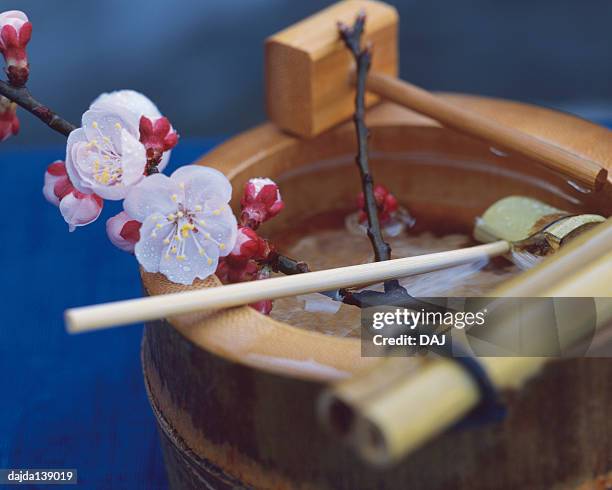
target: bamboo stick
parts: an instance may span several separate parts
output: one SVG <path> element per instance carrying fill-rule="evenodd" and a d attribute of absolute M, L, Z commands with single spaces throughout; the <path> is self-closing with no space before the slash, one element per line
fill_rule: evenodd
<path fill-rule="evenodd" d="M 210 309 L 226 308 L 253 303 L 262 300 L 279 298 L 374 283 L 442 269 L 508 253 L 511 246 L 506 240 L 457 250 L 332 269 L 258 281 L 190 291 L 70 309 L 65 312 L 65 321 L 69 332 L 74 333 L 134 323 Z"/>
<path fill-rule="evenodd" d="M 402 105 L 436 120 L 445 126 L 490 142 L 506 150 L 511 150 L 536 160 L 542 164 L 591 190 L 599 190 L 607 180 L 608 173 L 606 169 L 592 161 L 520 131 L 504 125 L 484 116 L 449 103 L 423 89 L 388 75 L 373 72 L 367 79 L 367 89 L 386 99 Z"/>
<path fill-rule="evenodd" d="M 339 383 L 322 394 L 318 411 L 324 422 L 356 448 L 363 458 L 375 464 L 386 465 L 395 462 L 459 420 L 478 403 L 480 394 L 474 381 L 464 369 L 450 359 L 434 359 L 415 374 L 415 359 L 388 358 L 375 367 L 380 372 L 375 376 L 370 373 Z M 502 289 L 504 295 L 522 297 L 565 297 L 569 296 L 612 297 L 612 253 L 610 247 L 612 236 L 612 218 L 570 243 L 553 258 L 530 271 L 527 280 L 518 278 L 511 287 Z M 548 359 L 543 357 L 479 357 L 480 362 L 496 388 L 502 390 L 521 386 L 527 379 L 538 372 Z M 597 328 L 609 325 L 612 320 L 611 301 L 595 301 Z M 577 343 L 583 338 L 590 324 L 577 324 L 571 331 L 564 330 L 563 347 Z M 377 380 L 384 377 L 385 370 L 391 372 L 394 382 L 381 388 Z M 500 330 L 510 326 L 500 324 L 495 327 Z M 586 284 L 590 286 L 584 293 L 581 288 Z M 397 375 L 403 368 L 405 377 Z"/>

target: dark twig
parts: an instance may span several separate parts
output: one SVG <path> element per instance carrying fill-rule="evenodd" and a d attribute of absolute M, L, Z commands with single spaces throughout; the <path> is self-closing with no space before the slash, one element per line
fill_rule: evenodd
<path fill-rule="evenodd" d="M 53 112 L 48 108 L 33 98 L 26 87 L 14 87 L 5 82 L 0 80 L 0 94 L 14 102 L 37 117 L 51 128 L 67 137 L 76 127 Z"/>
<path fill-rule="evenodd" d="M 389 245 L 384 239 L 382 233 L 378 215 L 378 209 L 374 193 L 373 178 L 369 168 L 368 145 L 369 131 L 365 123 L 365 89 L 367 76 L 371 65 L 371 50 L 369 46 L 361 48 L 361 41 L 366 19 L 365 12 L 361 11 L 357 17 L 352 28 L 342 23 L 338 24 L 339 32 L 346 46 L 351 52 L 355 60 L 357 71 L 357 80 L 354 121 L 358 140 L 358 153 L 356 161 L 360 171 L 365 204 L 365 208 L 368 220 L 367 233 L 373 247 L 376 261 L 385 261 L 391 259 L 391 249 Z M 403 301 L 410 301 L 411 297 L 396 279 L 384 283 L 385 293 L 378 294 L 390 295 L 397 299 L 403 298 Z M 387 300 L 384 296 L 379 298 L 382 303 Z"/>
<path fill-rule="evenodd" d="M 297 261 L 284 255 L 273 252 L 266 263 L 270 265 L 275 272 L 280 272 L 286 275 L 293 275 L 303 273 L 310 272 L 310 269 L 306 263 L 301 261 Z"/>
<path fill-rule="evenodd" d="M 292 275 L 310 272 L 311 271 L 306 262 L 296 260 L 278 253 L 276 252 L 272 252 L 265 264 L 268 265 L 276 272 L 280 272 L 286 275 Z M 321 292 L 321 293 L 336 301 L 342 302 L 356 306 L 361 306 L 359 299 L 352 299 L 353 293 L 346 289 L 338 289 L 336 290 Z"/>
<path fill-rule="evenodd" d="M 371 52 L 369 47 L 361 48 L 361 39 L 365 23 L 365 12 L 360 12 L 352 28 L 342 23 L 338 24 L 340 35 L 353 56 L 357 67 L 357 87 L 355 101 L 356 110 L 354 116 L 354 121 L 357 134 L 358 146 L 358 154 L 356 160 L 360 172 L 365 203 L 365 208 L 368 220 L 367 233 L 373 247 L 376 261 L 390 260 L 391 247 L 384 241 L 382 234 L 378 216 L 378 210 L 373 189 L 373 178 L 370 172 L 368 154 L 368 142 L 369 132 L 364 120 L 365 112 L 365 87 L 367 75 L 371 64 Z"/>

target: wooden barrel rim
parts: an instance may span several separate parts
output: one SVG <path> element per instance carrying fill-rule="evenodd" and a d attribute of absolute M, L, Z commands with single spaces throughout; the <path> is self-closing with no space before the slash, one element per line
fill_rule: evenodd
<path fill-rule="evenodd" d="M 265 371 L 317 381 L 328 381 L 345 377 L 370 366 L 379 360 L 361 357 L 359 340 L 334 337 L 294 327 L 263 315 L 248 307 L 242 307 L 212 313 L 173 318 L 168 322 L 195 345 L 228 359 Z M 607 129 L 577 117 L 543 108 L 511 101 L 456 94 L 441 94 L 446 99 L 533 135 L 600 164 L 608 169 L 612 169 L 612 133 Z M 272 124 L 268 123 L 234 137 L 210 152 L 196 163 L 218 168 L 232 180 L 241 173 L 276 153 L 304 143 L 300 140 L 279 131 Z M 399 126 L 440 127 L 435 121 L 390 103 L 382 103 L 368 111 L 368 124 L 371 129 Z M 201 287 L 209 287 L 220 284 L 215 277 L 188 287 L 173 286 L 160 274 L 141 273 L 146 294 L 152 295 Z M 333 128 L 330 133 L 353 131 L 351 122 Z M 611 195 L 612 183 L 610 179 L 601 193 Z"/>

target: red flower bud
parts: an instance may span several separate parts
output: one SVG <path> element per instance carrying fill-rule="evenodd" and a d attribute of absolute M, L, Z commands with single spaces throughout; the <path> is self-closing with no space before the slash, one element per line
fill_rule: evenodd
<path fill-rule="evenodd" d="M 251 281 L 258 279 L 262 279 L 269 276 L 269 270 L 261 263 L 267 259 L 272 251 L 272 248 L 266 240 L 258 236 L 256 232 L 250 228 L 243 226 L 239 227 L 236 243 L 230 254 L 220 259 L 216 274 L 223 284 Z"/>
<path fill-rule="evenodd" d="M 65 166 L 63 161 L 58 160 L 49 165 L 45 173 L 44 179 L 43 194 L 48 201 L 54 205 L 59 206 L 61 200 L 67 195 L 71 193 L 74 189 L 68 177 Z"/>
<path fill-rule="evenodd" d="M 277 184 L 270 179 L 266 178 L 254 178 L 245 183 L 244 192 L 241 202 L 242 213 L 241 214 L 241 222 L 243 225 L 253 229 L 258 229 L 259 225 L 275 216 L 285 207 L 281 197 Z"/>
<path fill-rule="evenodd" d="M 269 315 L 272 309 L 273 305 L 273 304 L 272 300 L 263 300 L 256 303 L 253 303 L 249 305 L 249 306 L 253 308 L 257 311 L 265 315 Z"/>
<path fill-rule="evenodd" d="M 4 96 L 0 96 L 0 141 L 3 141 L 9 138 L 10 136 L 18 134 L 20 125 L 16 112 L 17 105 Z"/>
<path fill-rule="evenodd" d="M 166 117 L 161 117 L 154 121 L 144 116 L 141 116 L 139 125 L 140 135 L 140 142 L 145 146 L 147 157 L 148 166 L 151 167 L 158 165 L 160 163 L 163 153 L 172 149 L 178 142 L 178 134 L 173 129 L 169 121 Z"/>
<path fill-rule="evenodd" d="M 123 211 L 108 219 L 106 223 L 106 228 L 107 234 L 111 242 L 120 249 L 132 253 L 136 244 L 140 239 L 140 234 L 141 222 L 134 220 L 124 211 Z"/>
<path fill-rule="evenodd" d="M 219 264 L 215 273 L 222 283 L 227 284 L 242 282 L 246 282 L 254 280 L 257 276 L 260 266 L 258 263 L 253 260 L 249 260 L 241 264 L 231 264 L 227 261 L 227 257 L 223 257 L 219 259 Z"/>
<path fill-rule="evenodd" d="M 225 257 L 225 261 L 232 267 L 239 267 L 243 266 L 249 261 L 262 261 L 267 259 L 271 251 L 271 247 L 267 240 L 262 238 L 251 228 L 244 226 L 239 226 L 238 231 L 237 238 L 233 249 L 227 257 Z"/>
<path fill-rule="evenodd" d="M 378 211 L 379 223 L 384 224 L 388 222 L 393 214 L 398 210 L 399 204 L 395 196 L 383 185 L 377 184 L 374 188 L 374 195 Z M 365 210 L 365 201 L 364 194 L 360 193 L 358 197 L 358 206 L 360 210 L 359 217 L 359 222 L 363 223 L 367 222 L 367 214 Z"/>
<path fill-rule="evenodd" d="M 8 11 L 0 14 L 0 51 L 5 58 L 6 66 L 6 71 L 11 85 L 18 87 L 25 85 L 29 76 L 29 65 L 27 56 L 26 47 L 31 38 L 32 30 L 32 25 L 28 20 L 26 14 L 20 11 Z"/>

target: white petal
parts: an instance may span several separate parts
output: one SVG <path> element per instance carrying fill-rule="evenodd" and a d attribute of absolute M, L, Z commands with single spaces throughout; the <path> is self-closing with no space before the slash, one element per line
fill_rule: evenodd
<path fill-rule="evenodd" d="M 12 10 L 0 13 L 0 28 L 6 25 L 12 25 L 19 33 L 19 30 L 24 23 L 28 22 L 28 17 L 24 12 L 17 10 Z"/>
<path fill-rule="evenodd" d="M 91 223 L 97 219 L 101 213 L 102 207 L 93 196 L 88 196 L 81 198 L 75 197 L 74 193 L 70 193 L 63 198 L 60 203 L 59 208 L 62 215 L 69 226 L 70 231 L 74 231 L 77 226 L 84 226 Z"/>
<path fill-rule="evenodd" d="M 121 110 L 122 111 L 129 111 L 130 124 L 134 125 L 138 128 L 141 115 L 154 120 L 160 118 L 161 114 L 156 106 L 151 100 L 141 93 L 131 90 L 120 90 L 114 92 L 101 94 L 91 105 L 89 109 L 103 109 L 113 111 Z"/>
<path fill-rule="evenodd" d="M 155 174 L 145 178 L 138 184 L 130 189 L 124 202 L 124 208 L 128 214 L 138 221 L 143 222 L 150 216 L 156 212 L 166 215 L 177 211 L 177 202 L 172 199 L 173 194 L 180 195 L 182 191 L 171 180 L 169 177 L 163 174 Z"/>
<path fill-rule="evenodd" d="M 71 132 L 68 137 L 65 162 L 66 170 L 71 182 L 77 190 L 86 193 L 92 193 L 90 184 L 81 170 L 78 165 L 78 153 L 80 148 L 88 142 L 83 128 L 78 128 Z"/>
<path fill-rule="evenodd" d="M 171 179 L 178 184 L 185 184 L 185 204 L 187 208 L 192 209 L 198 204 L 203 205 L 208 200 L 213 200 L 223 203 L 227 203 L 231 199 L 232 187 L 228 179 L 220 172 L 212 168 L 196 165 L 189 165 L 178 168 L 171 176 Z"/>
<path fill-rule="evenodd" d="M 148 272 L 160 272 L 160 261 L 164 260 L 163 255 L 167 245 L 162 242 L 166 234 L 156 233 L 152 237 L 152 233 L 156 231 L 156 225 L 160 220 L 161 216 L 154 214 L 143 222 L 140 232 L 140 239 L 135 246 L 134 251 L 136 257 L 141 266 Z M 169 260 L 177 260 L 173 258 Z"/>
<path fill-rule="evenodd" d="M 163 172 L 169 162 L 172 151 L 168 150 L 169 151 L 164 152 L 162 156 L 161 160 L 157 167 L 159 171 L 159 172 Z"/>
<path fill-rule="evenodd" d="M 57 181 L 66 177 L 53 175 L 48 172 L 46 172 L 44 176 L 44 183 L 42 191 L 44 196 L 47 201 L 56 206 L 59 206 L 60 201 L 59 198 L 55 195 L 54 188 Z"/>
<path fill-rule="evenodd" d="M 171 255 L 169 259 L 163 258 L 160 264 L 160 272 L 173 282 L 186 285 L 191 285 L 196 278 L 204 279 L 214 273 L 218 265 L 219 251 L 218 247 L 209 241 L 203 246 L 198 247 L 195 241 L 195 234 L 190 234 L 190 236 L 182 241 L 182 256 L 185 259 L 179 260 L 176 255 Z"/>
<path fill-rule="evenodd" d="M 121 142 L 118 150 L 121 154 L 121 167 L 123 172 L 121 182 L 109 185 L 105 185 L 92 179 L 91 187 L 94 192 L 105 199 L 112 200 L 119 200 L 124 199 L 131 190 L 131 188 L 144 178 L 144 171 L 146 164 L 146 151 L 143 145 L 127 131 L 122 129 L 120 133 L 121 135 Z"/>
<path fill-rule="evenodd" d="M 82 117 L 82 125 L 88 140 L 89 141 L 97 140 L 101 146 L 104 142 L 100 141 L 105 137 L 109 138 L 112 145 L 116 150 L 121 146 L 122 133 L 127 130 L 138 140 L 139 134 L 138 126 L 134 126 L 129 122 L 129 117 L 122 117 L 122 113 L 105 110 L 97 109 L 95 110 L 89 110 L 84 113 Z"/>
<path fill-rule="evenodd" d="M 258 194 L 264 186 L 269 185 L 273 185 L 277 186 L 277 185 L 272 179 L 268 178 L 259 177 L 257 178 L 253 178 L 249 179 L 249 182 L 253 184 L 256 193 Z"/>
<path fill-rule="evenodd" d="M 122 155 L 121 164 L 123 172 L 122 181 L 125 186 L 133 185 L 141 180 L 145 169 L 147 160 L 146 155 L 146 149 L 138 139 L 134 137 L 128 132 L 123 130 L 121 134 L 121 148 L 120 150 Z"/>
<path fill-rule="evenodd" d="M 237 221 L 227 203 L 220 208 L 221 213 L 217 215 L 201 213 L 196 214 L 198 224 L 197 227 L 199 231 L 199 242 L 204 245 L 206 233 L 209 233 L 213 240 L 223 245 L 219 252 L 219 256 L 226 256 L 234 249 L 238 234 Z M 202 220 L 205 225 L 200 225 Z"/>

